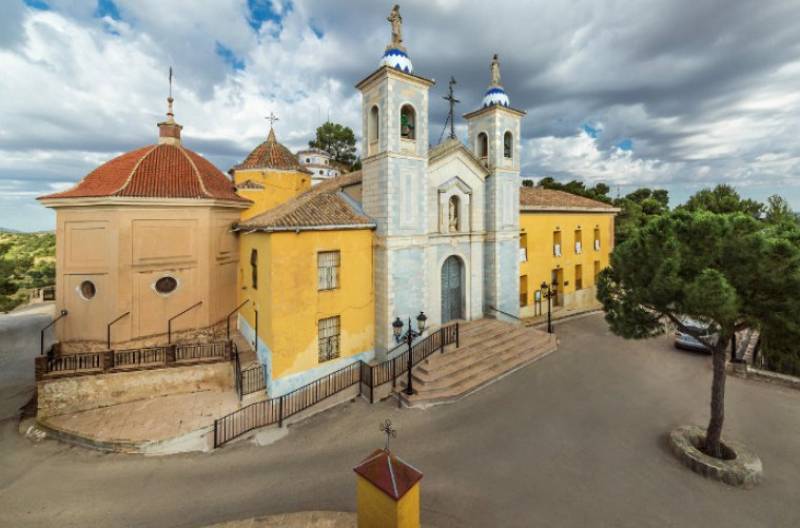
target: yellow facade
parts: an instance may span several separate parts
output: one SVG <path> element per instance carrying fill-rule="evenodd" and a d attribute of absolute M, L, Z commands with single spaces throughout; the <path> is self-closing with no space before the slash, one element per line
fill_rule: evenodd
<path fill-rule="evenodd" d="M 249 301 L 240 311 L 250 328 L 255 328 L 255 309 L 259 312 L 258 329 L 259 338 L 271 351 L 271 376 L 274 380 L 300 373 L 328 363 L 319 359 L 318 322 L 323 319 L 339 316 L 339 358 L 347 358 L 374 349 L 374 319 L 375 313 L 373 287 L 372 234 L 370 229 L 344 229 L 327 231 L 273 232 L 253 232 L 240 234 L 239 302 Z M 318 276 L 318 253 L 339 251 L 338 287 L 319 291 Z M 257 252 L 257 288 L 253 288 L 251 258 L 254 248 Z"/>
<path fill-rule="evenodd" d="M 239 195 L 253 201 L 252 205 L 242 213 L 241 220 L 246 220 L 273 208 L 310 189 L 311 185 L 311 176 L 303 172 L 292 170 L 264 169 L 233 170 L 233 178 Z"/>
<path fill-rule="evenodd" d="M 359 475 L 357 479 L 357 496 L 358 528 L 420 528 L 420 484 L 416 483 L 397 501 L 364 478 Z"/>
<path fill-rule="evenodd" d="M 580 311 L 598 306 L 595 296 L 596 275 L 609 264 L 609 257 L 614 245 L 614 213 L 538 212 L 521 211 L 520 218 L 520 317 L 534 317 L 547 313 L 547 299 L 536 296 L 542 282 L 557 283 L 557 296 L 553 298 L 553 306 L 556 311 L 561 310 Z M 576 242 L 580 243 L 580 248 L 576 248 Z"/>

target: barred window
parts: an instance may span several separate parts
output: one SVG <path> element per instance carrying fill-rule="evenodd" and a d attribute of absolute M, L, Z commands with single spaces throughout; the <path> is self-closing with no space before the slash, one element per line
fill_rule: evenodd
<path fill-rule="evenodd" d="M 319 351 L 319 362 L 325 362 L 339 357 L 340 351 L 340 316 L 335 316 L 329 318 L 318 320 L 318 327 Z"/>
<path fill-rule="evenodd" d="M 251 280 L 253 289 L 257 289 L 258 285 L 258 269 L 257 265 L 258 257 L 257 250 L 252 248 L 250 257 L 251 273 Z"/>
<path fill-rule="evenodd" d="M 318 290 L 329 290 L 339 288 L 340 253 L 339 251 L 318 252 Z"/>

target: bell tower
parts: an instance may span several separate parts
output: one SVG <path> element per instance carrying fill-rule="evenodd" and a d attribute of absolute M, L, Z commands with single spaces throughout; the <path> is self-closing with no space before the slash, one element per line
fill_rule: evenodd
<path fill-rule="evenodd" d="M 499 58 L 495 53 L 490 66 L 491 81 L 482 101 L 482 107 L 464 116 L 468 123 L 468 135 L 469 147 L 488 169 L 490 173 L 486 180 L 485 197 L 485 223 L 487 235 L 484 251 L 484 277 L 485 305 L 516 315 L 519 311 L 519 265 L 518 246 L 519 228 L 520 144 L 521 120 L 526 112 L 512 108 L 501 82 Z"/>
<path fill-rule="evenodd" d="M 427 232 L 426 178 L 428 158 L 428 115 L 429 89 L 435 82 L 415 74 L 402 39 L 402 18 L 396 5 L 387 20 L 392 24 L 392 38 L 385 50 L 378 69 L 356 85 L 362 94 L 363 159 L 362 165 L 363 210 L 376 221 L 374 257 L 376 320 L 376 351 L 379 358 L 393 345 L 391 323 L 395 317 L 414 319 L 419 312 L 425 310 L 426 277 L 424 248 Z"/>

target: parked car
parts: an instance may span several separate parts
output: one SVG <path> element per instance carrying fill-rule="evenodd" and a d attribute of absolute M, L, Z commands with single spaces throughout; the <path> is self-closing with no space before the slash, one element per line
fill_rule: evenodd
<path fill-rule="evenodd" d="M 693 336 L 678 329 L 675 334 L 675 347 L 681 349 L 702 352 L 711 353 L 711 350 L 704 344 Z M 681 321 L 683 325 L 697 331 L 704 339 L 713 343 L 719 337 L 712 332 L 708 324 L 690 318 L 686 318 Z"/>

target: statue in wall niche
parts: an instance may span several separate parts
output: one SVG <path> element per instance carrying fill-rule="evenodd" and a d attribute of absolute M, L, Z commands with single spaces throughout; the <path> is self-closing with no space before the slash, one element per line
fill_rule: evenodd
<path fill-rule="evenodd" d="M 390 14 L 387 18 L 391 25 L 391 40 L 390 47 L 393 48 L 404 49 L 402 35 L 402 17 L 399 11 L 399 5 L 395 4 Z"/>
<path fill-rule="evenodd" d="M 449 231 L 454 232 L 458 231 L 458 207 L 457 200 L 451 198 L 449 201 Z"/>

